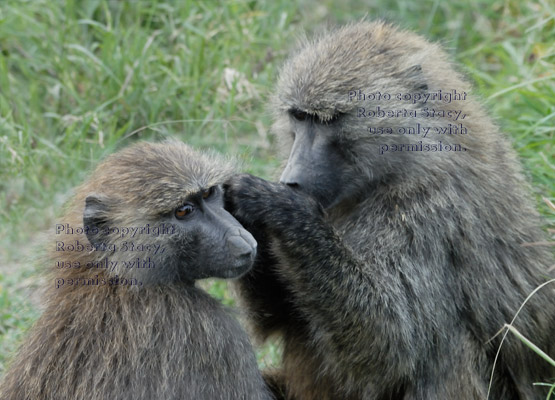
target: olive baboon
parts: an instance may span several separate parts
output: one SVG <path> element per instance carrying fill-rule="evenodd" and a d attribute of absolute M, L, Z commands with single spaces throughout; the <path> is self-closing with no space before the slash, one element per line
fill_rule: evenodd
<path fill-rule="evenodd" d="M 259 246 L 254 268 L 237 282 L 239 293 L 252 318 L 254 330 L 261 340 L 275 333 L 284 341 L 282 368 L 266 377 L 277 393 L 287 399 L 307 400 L 364 399 L 418 399 L 422 400 L 485 399 L 500 337 L 490 340 L 512 317 L 531 290 L 548 279 L 547 268 L 552 257 L 546 248 L 521 245 L 527 242 L 539 242 L 543 233 L 511 147 L 469 92 L 468 84 L 453 70 L 440 48 L 415 35 L 381 23 L 360 22 L 308 41 L 282 68 L 273 105 L 275 116 L 274 130 L 289 156 L 279 185 L 246 174 L 231 178 L 226 187 L 226 207 L 256 238 Z M 555 378 L 555 370 L 511 335 L 503 347 L 494 374 L 490 400 L 543 399 L 547 388 L 531 384 Z M 514 326 L 550 355 L 555 356 L 555 303 L 552 288 L 539 291 L 522 310 Z M 446 94 L 459 95 L 457 101 L 448 101 Z M 459 132 L 444 130 L 455 124 Z"/>
<path fill-rule="evenodd" d="M 40 399 L 50 400 L 163 399 L 230 399 L 272 399 L 261 376 L 249 339 L 237 321 L 214 299 L 194 285 L 195 280 L 207 277 L 236 278 L 251 268 L 256 251 L 256 241 L 223 207 L 222 183 L 232 172 L 231 164 L 210 155 L 198 154 L 179 141 L 159 144 L 143 143 L 132 146 L 107 158 L 78 190 L 65 215 L 56 226 L 55 247 L 49 255 L 51 288 L 47 293 L 45 310 L 21 348 L 0 386 L 0 397 L 4 400 Z"/>

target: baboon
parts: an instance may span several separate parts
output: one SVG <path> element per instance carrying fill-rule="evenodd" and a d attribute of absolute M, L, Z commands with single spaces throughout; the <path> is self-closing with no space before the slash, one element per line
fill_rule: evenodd
<path fill-rule="evenodd" d="M 278 184 L 248 175 L 237 175 L 226 183 L 226 207 L 253 234 L 259 246 L 254 268 L 237 282 L 237 290 L 251 318 L 255 334 L 262 340 L 276 334 L 283 342 L 283 357 L 280 368 L 265 377 L 280 398 L 303 400 L 414 399 L 425 400 L 486 399 L 493 363 L 501 338 L 495 334 L 512 319 L 522 302 L 539 284 L 546 282 L 553 255 L 545 247 L 522 244 L 542 241 L 542 230 L 512 148 L 471 93 L 469 86 L 452 67 L 439 46 L 385 23 L 360 21 L 308 41 L 283 65 L 271 106 L 276 116 L 273 130 L 289 157 Z M 555 369 L 510 334 L 494 370 L 490 400 L 544 399 L 548 389 L 532 383 L 554 381 Z M 548 354 L 555 357 L 555 304 L 553 290 L 548 285 L 531 298 L 517 318 L 514 326 Z"/>
<path fill-rule="evenodd" d="M 89 180 L 78 189 L 65 214 L 56 226 L 55 242 L 48 254 L 49 274 L 45 310 L 21 348 L 0 386 L 0 399 L 7 400 L 42 399 L 48 400 L 165 399 L 183 400 L 244 399 L 272 399 L 259 370 L 247 334 L 235 319 L 214 299 L 194 284 L 196 280 L 209 277 L 232 278 L 242 276 L 253 264 L 257 242 L 223 207 L 222 184 L 233 172 L 233 164 L 210 154 L 197 153 L 183 143 L 170 141 L 162 143 L 139 143 L 112 155 L 100 164 Z"/>

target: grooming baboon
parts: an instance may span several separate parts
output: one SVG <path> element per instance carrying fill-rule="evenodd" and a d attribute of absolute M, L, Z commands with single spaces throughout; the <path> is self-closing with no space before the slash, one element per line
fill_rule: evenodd
<path fill-rule="evenodd" d="M 522 245 L 543 240 L 539 222 L 510 145 L 469 92 L 468 84 L 453 70 L 442 50 L 420 37 L 382 23 L 361 23 L 350 25 L 306 43 L 286 63 L 281 72 L 274 101 L 275 121 L 273 129 L 290 155 L 279 184 L 242 174 L 230 180 L 226 189 L 227 207 L 257 239 L 259 255 L 252 270 L 238 281 L 238 291 L 249 310 L 256 333 L 263 339 L 275 333 L 284 341 L 282 368 L 266 378 L 278 395 L 296 400 L 377 399 L 430 400 L 485 399 L 500 336 L 490 340 L 513 316 L 527 295 L 548 278 L 547 267 L 553 258 L 545 247 Z M 531 384 L 555 378 L 555 369 L 510 334 L 497 362 L 489 399 L 501 400 L 543 399 L 548 388 Z M 520 312 L 514 326 L 551 356 L 555 356 L 555 299 L 551 286 L 539 291 Z M 380 111 L 371 118 L 363 111 L 379 108 L 389 111 L 407 109 L 388 119 Z M 440 100 L 439 92 L 462 95 L 455 101 Z M 444 118 L 425 117 L 422 108 L 433 108 Z M 451 123 L 461 129 L 458 133 L 443 131 Z M 402 128 L 414 128 L 412 135 L 401 135 Z M 393 97 L 387 101 L 377 93 L 389 93 Z M 430 126 L 430 135 L 416 132 Z M 461 110 L 459 121 L 450 120 Z M 383 151 L 386 145 L 397 152 Z M 439 151 L 448 147 L 459 151 Z"/>
<path fill-rule="evenodd" d="M 232 172 L 231 166 L 212 156 L 197 153 L 178 141 L 160 144 L 142 143 L 125 149 L 107 158 L 96 170 L 89 181 L 80 187 L 56 229 L 55 241 L 49 260 L 51 270 L 45 311 L 22 346 L 0 386 L 0 398 L 4 400 L 42 399 L 46 400 L 167 399 L 183 400 L 244 399 L 272 399 L 262 378 L 248 337 L 235 319 L 214 299 L 194 285 L 195 280 L 208 277 L 236 278 L 251 268 L 256 252 L 256 241 L 223 207 L 222 183 Z"/>

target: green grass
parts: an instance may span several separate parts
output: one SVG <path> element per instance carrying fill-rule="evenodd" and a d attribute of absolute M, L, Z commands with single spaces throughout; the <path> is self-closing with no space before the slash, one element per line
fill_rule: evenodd
<path fill-rule="evenodd" d="M 339 2 L 308 0 L 297 3 L 283 0 L 251 1 L 176 1 L 137 0 L 133 1 L 85 0 L 2 0 L 0 8 L 0 368 L 39 312 L 28 299 L 36 281 L 31 261 L 36 250 L 37 232 L 52 230 L 53 219 L 74 188 L 100 158 L 136 140 L 176 137 L 200 148 L 210 147 L 243 159 L 246 170 L 270 179 L 279 166 L 268 130 L 270 120 L 264 107 L 281 63 L 303 29 L 310 34 L 325 26 L 364 18 L 384 18 L 442 43 L 465 74 L 470 78 L 499 124 L 514 140 L 542 212 L 552 226 L 555 221 L 540 196 L 554 199 L 555 73 L 555 5 L 547 0 L 522 2 L 518 0 L 453 2 L 396 0 Z M 223 281 L 209 283 L 210 292 L 232 305 Z M 263 349 L 262 363 L 276 358 L 276 348 Z M 235 74 L 238 78 L 229 85 L 224 78 Z"/>

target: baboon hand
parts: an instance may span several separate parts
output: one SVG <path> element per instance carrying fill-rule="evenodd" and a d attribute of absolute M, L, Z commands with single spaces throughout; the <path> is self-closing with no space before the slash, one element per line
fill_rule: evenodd
<path fill-rule="evenodd" d="M 279 231 L 283 229 L 300 228 L 310 221 L 322 218 L 324 214 L 323 209 L 317 201 L 304 193 L 290 187 L 284 184 L 271 182 L 248 174 L 238 174 L 229 179 L 224 186 L 225 192 L 226 208 L 247 228 L 254 226 L 273 231 Z"/>

